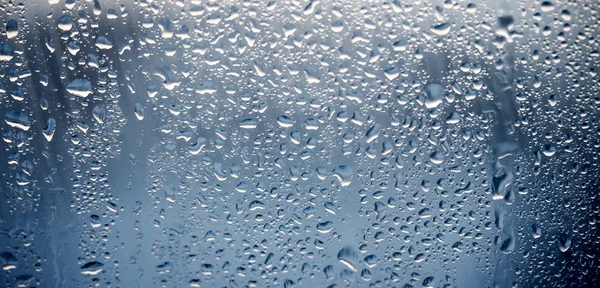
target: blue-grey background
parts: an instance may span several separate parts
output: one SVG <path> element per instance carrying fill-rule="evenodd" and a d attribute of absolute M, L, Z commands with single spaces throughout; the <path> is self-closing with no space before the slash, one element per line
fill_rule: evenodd
<path fill-rule="evenodd" d="M 589 287 L 598 280 L 598 156 L 600 152 L 598 50 L 598 1 L 203 1 L 125 1 L 48 0 L 2 2 L 0 45 L 1 144 L 0 259 L 0 287 Z"/>

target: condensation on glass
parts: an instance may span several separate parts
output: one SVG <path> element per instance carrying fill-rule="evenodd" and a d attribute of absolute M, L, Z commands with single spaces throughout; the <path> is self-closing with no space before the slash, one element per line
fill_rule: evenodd
<path fill-rule="evenodd" d="M 599 1 L 525 1 L 328 0 L 238 1 L 192 0 L 11 0 L 0 3 L 0 134 L 2 187 L 0 193 L 0 287 L 594 287 L 600 276 L 597 222 L 599 218 L 598 182 L 600 144 Z"/>

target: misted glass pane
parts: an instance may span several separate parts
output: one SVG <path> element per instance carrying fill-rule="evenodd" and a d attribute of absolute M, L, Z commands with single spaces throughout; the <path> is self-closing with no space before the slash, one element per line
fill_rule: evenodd
<path fill-rule="evenodd" d="M 599 218 L 600 92 L 599 60 L 600 2 L 593 0 L 574 1 L 508 0 L 235 0 L 4 0 L 0 5 L 0 113 L 1 150 L 0 229 L 0 287 L 519 287 L 596 287 L 600 279 Z"/>

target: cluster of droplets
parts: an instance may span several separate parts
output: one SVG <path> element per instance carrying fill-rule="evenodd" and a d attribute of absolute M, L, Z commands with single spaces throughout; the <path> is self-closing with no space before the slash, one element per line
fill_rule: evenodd
<path fill-rule="evenodd" d="M 598 128 L 600 100 L 593 94 L 599 84 L 596 68 L 600 54 L 595 36 L 598 7 L 592 2 L 515 1 L 506 7 L 492 2 L 439 1 L 392 1 L 347 3 L 343 1 L 244 1 L 240 3 L 195 0 L 157 1 L 145 0 L 119 4 L 97 1 L 49 1 L 50 10 L 9 2 L 0 43 L 0 90 L 4 104 L 3 148 L 8 162 L 5 193 L 10 214 L 46 209 L 50 218 L 18 222 L 1 232 L 25 247 L 1 252 L 0 259 L 8 284 L 24 286 L 69 281 L 58 260 L 63 250 L 61 232 L 42 231 L 50 246 L 45 253 L 35 232 L 41 220 L 52 224 L 61 214 L 45 203 L 65 203 L 76 218 L 65 228 L 78 236 L 80 281 L 91 286 L 224 286 L 238 287 L 297 286 L 385 286 L 390 283 L 406 287 L 473 286 L 460 267 L 469 265 L 480 274 L 479 286 L 584 284 L 596 275 L 594 228 L 600 211 L 592 191 L 597 188 Z M 56 272 L 54 280 L 42 275 L 43 264 Z"/>

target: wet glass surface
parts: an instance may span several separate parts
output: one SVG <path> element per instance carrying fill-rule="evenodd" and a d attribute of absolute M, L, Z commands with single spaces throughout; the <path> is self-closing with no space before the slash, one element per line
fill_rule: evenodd
<path fill-rule="evenodd" d="M 0 117 L 2 186 L 0 190 L 0 287 L 594 287 L 600 276 L 597 222 L 599 216 L 598 185 L 600 145 L 599 4 L 596 0 L 561 1 L 424 1 L 361 1 L 64 0 L 4 1 L 0 4 Z"/>

